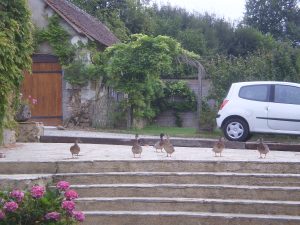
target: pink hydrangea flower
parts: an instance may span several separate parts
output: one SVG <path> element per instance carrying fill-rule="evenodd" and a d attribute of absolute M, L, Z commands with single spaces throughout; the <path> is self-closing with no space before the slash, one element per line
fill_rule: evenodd
<path fill-rule="evenodd" d="M 49 220 L 53 220 L 58 221 L 60 220 L 60 213 L 54 211 L 54 212 L 47 213 L 45 216 L 45 219 Z"/>
<path fill-rule="evenodd" d="M 65 200 L 64 202 L 63 200 L 61 207 L 66 210 L 66 211 L 71 212 L 75 209 L 75 203 L 73 201 L 69 201 Z"/>
<path fill-rule="evenodd" d="M 66 191 L 70 186 L 70 184 L 68 182 L 64 181 L 59 181 L 56 186 L 57 188 L 58 189 L 62 191 Z"/>
<path fill-rule="evenodd" d="M 43 197 L 43 196 L 45 192 L 45 188 L 41 186 L 35 185 L 37 186 L 33 186 L 31 189 L 31 194 L 33 198 L 39 198 Z"/>
<path fill-rule="evenodd" d="M 2 211 L 0 211 L 0 220 L 3 220 L 5 217 L 5 213 Z"/>
<path fill-rule="evenodd" d="M 38 103 L 38 100 L 33 98 L 32 101 L 32 102 L 34 105 Z"/>
<path fill-rule="evenodd" d="M 16 202 L 10 201 L 12 202 L 6 202 L 3 207 L 3 209 L 7 212 L 13 212 L 17 210 L 18 208 L 18 204 Z"/>
<path fill-rule="evenodd" d="M 73 213 L 72 214 L 76 221 L 77 221 L 81 222 L 85 220 L 85 216 L 83 212 L 79 211 L 73 211 Z"/>
<path fill-rule="evenodd" d="M 73 200 L 77 198 L 78 198 L 78 193 L 74 190 L 67 190 L 64 195 L 65 196 L 67 200 Z"/>
<path fill-rule="evenodd" d="M 22 191 L 18 190 L 14 190 L 10 193 L 10 197 L 14 198 L 14 200 L 15 198 L 17 202 L 22 202 L 22 201 L 24 197 L 24 193 Z"/>

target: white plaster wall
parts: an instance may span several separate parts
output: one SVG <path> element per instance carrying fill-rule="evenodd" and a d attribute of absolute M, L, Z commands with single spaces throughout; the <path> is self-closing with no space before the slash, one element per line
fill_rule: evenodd
<path fill-rule="evenodd" d="M 54 10 L 45 3 L 44 0 L 28 0 L 29 10 L 30 8 L 31 14 L 31 18 L 32 22 L 36 28 L 41 29 L 46 28 L 48 25 L 48 19 L 55 14 Z M 87 44 L 88 40 L 88 38 L 84 35 L 77 32 L 72 26 L 68 24 L 65 20 L 61 19 L 60 21 L 60 25 L 70 34 L 70 41 L 73 45 L 77 45 L 80 42 L 84 44 Z M 48 43 L 43 43 L 39 45 L 38 49 L 38 53 L 50 54 L 54 54 L 52 49 Z M 88 53 L 85 57 L 85 58 L 89 59 L 90 57 Z"/>
<path fill-rule="evenodd" d="M 45 9 L 46 5 L 44 1 L 45 0 L 28 0 L 28 5 L 31 12 L 31 18 L 33 23 L 36 27 L 41 29 L 42 28 L 46 27 L 48 25 L 47 16 L 45 12 Z"/>

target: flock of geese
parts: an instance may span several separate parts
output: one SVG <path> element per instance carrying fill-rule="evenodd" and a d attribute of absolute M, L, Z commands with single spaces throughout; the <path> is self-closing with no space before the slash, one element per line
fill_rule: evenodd
<path fill-rule="evenodd" d="M 164 135 L 162 132 L 160 135 L 160 140 L 154 144 L 155 151 L 158 152 L 163 152 L 164 149 L 167 154 L 167 157 L 171 157 L 174 152 L 175 152 L 175 148 L 174 147 L 171 143 L 168 135 L 166 135 L 167 139 L 164 139 Z M 132 152 L 135 159 L 137 154 L 138 155 L 140 155 L 137 157 L 141 158 L 142 148 L 141 144 L 138 138 L 138 133 L 137 135 L 136 133 L 135 138 L 132 148 Z"/>
<path fill-rule="evenodd" d="M 257 141 L 257 149 L 260 155 L 259 159 L 260 158 L 266 158 L 267 153 L 270 151 L 268 145 L 264 143 L 263 138 L 259 138 Z M 215 154 L 215 157 L 222 156 L 222 153 L 225 148 L 225 139 L 222 137 L 220 137 L 218 141 L 214 144 L 212 150 Z M 261 156 L 264 155 L 264 157 Z"/>
<path fill-rule="evenodd" d="M 167 153 L 167 157 L 172 157 L 172 155 L 175 151 L 175 149 L 171 142 L 170 143 L 169 135 L 166 135 L 166 139 L 163 137 L 165 136 L 162 132 L 160 135 L 160 140 L 155 143 L 153 147 L 154 147 L 156 152 L 163 152 L 163 150 Z M 141 158 L 142 151 L 143 151 L 142 147 L 143 143 L 142 144 L 138 134 L 136 134 L 135 137 L 132 147 L 132 151 L 134 159 L 135 158 Z M 213 153 L 214 151 L 215 157 L 221 157 L 222 153 L 225 148 L 225 141 L 224 137 L 220 137 L 218 141 L 213 145 L 212 149 Z M 264 143 L 263 139 L 261 138 L 260 137 L 257 141 L 257 149 L 260 155 L 259 159 L 260 158 L 266 158 L 267 153 L 270 151 L 268 145 Z M 70 147 L 70 151 L 73 159 L 75 155 L 78 157 L 80 152 L 80 148 L 78 144 L 79 140 L 80 139 L 75 139 L 75 144 Z"/>
<path fill-rule="evenodd" d="M 164 135 L 162 132 L 160 135 L 160 140 L 154 144 L 155 151 L 158 152 L 163 152 L 164 149 L 167 154 L 167 157 L 171 157 L 172 155 L 175 151 L 174 147 L 171 143 L 168 135 L 166 135 L 167 139 L 164 139 Z M 222 157 L 222 153 L 225 148 L 225 141 L 224 137 L 220 137 L 218 141 L 213 145 L 212 150 L 215 154 L 215 157 Z M 257 149 L 260 154 L 260 158 L 266 158 L 267 153 L 270 151 L 268 145 L 264 143 L 262 138 L 257 139 Z M 132 152 L 135 159 L 137 154 L 140 159 L 141 157 L 142 149 L 142 145 L 139 140 L 138 138 L 138 134 L 136 134 L 135 137 L 134 143 L 132 147 Z M 264 155 L 264 157 L 261 156 Z"/>

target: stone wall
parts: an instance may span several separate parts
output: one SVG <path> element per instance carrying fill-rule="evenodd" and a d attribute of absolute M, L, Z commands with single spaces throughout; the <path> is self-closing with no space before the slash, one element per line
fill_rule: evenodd
<path fill-rule="evenodd" d="M 1 144 L 0 142 L 0 147 L 1 145 L 5 146 L 8 146 L 12 144 L 15 144 L 16 142 L 16 132 L 13 130 L 8 129 L 4 129 L 3 132 L 3 139 Z"/>
<path fill-rule="evenodd" d="M 43 136 L 44 134 L 44 127 L 43 123 L 37 122 L 20 122 L 18 131 L 17 140 L 19 142 L 39 142 L 40 136 Z"/>
<path fill-rule="evenodd" d="M 170 110 L 163 112 L 155 119 L 155 124 L 166 127 L 175 127 L 177 126 L 175 120 L 176 122 L 176 119 L 174 115 L 174 111 Z M 182 120 L 182 127 L 186 127 L 197 128 L 197 123 L 194 122 L 198 120 L 197 119 L 196 112 L 182 112 L 184 113 L 179 113 L 179 115 Z"/>
<path fill-rule="evenodd" d="M 116 108 L 117 102 L 123 98 L 122 94 L 116 92 L 111 88 L 104 86 L 101 81 L 96 81 L 90 82 L 85 86 L 81 87 L 77 86 L 73 86 L 65 81 L 63 83 L 63 114 L 64 122 L 65 126 L 73 126 L 90 127 L 88 126 L 103 128 L 108 127 L 112 127 L 113 123 L 114 113 Z"/>
<path fill-rule="evenodd" d="M 155 119 L 155 124 L 159 125 L 160 126 L 172 127 L 176 126 L 176 119 L 173 111 L 169 110 L 162 113 Z M 198 122 L 197 112 L 185 112 L 179 114 L 181 119 L 182 119 L 182 127 L 186 127 L 197 128 Z M 197 99 L 199 97 L 199 93 L 200 89 L 199 84 L 197 79 L 192 79 L 190 80 L 188 79 L 184 81 L 186 81 L 188 86 L 193 90 L 196 95 Z M 206 80 L 202 80 L 202 96 L 204 97 L 208 96 L 211 85 L 211 84 L 210 80 L 204 79 Z M 177 80 L 173 79 L 171 80 L 167 80 L 170 81 L 179 81 Z"/>

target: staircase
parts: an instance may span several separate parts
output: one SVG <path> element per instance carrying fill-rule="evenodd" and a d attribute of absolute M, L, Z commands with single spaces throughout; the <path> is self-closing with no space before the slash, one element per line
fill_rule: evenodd
<path fill-rule="evenodd" d="M 118 160 L 104 161 L 70 161 L 48 162 L 1 162 L 0 167 L 0 175 L 1 186 L 28 185 L 33 183 L 66 180 L 72 184 L 72 188 L 78 192 L 80 197 L 77 201 L 78 208 L 86 213 L 85 225 L 170 225 L 228 225 L 284 225 L 300 225 L 300 163 L 294 162 L 272 162 L 254 161 L 250 162 L 236 161 L 198 161 L 176 160 Z"/>
<path fill-rule="evenodd" d="M 61 180 L 67 180 L 72 184 L 72 188 L 78 191 L 80 197 L 77 201 L 78 209 L 84 211 L 86 215 L 85 225 L 149 225 L 168 224 L 177 225 L 230 225 L 280 225 L 284 224 L 291 225 L 300 225 L 300 162 L 294 162 L 235 161 L 200 161 L 174 160 L 107 160 L 91 161 L 23 162 L 4 161 L 0 163 L 0 187 L 25 187 L 37 183 L 44 184 L 48 182 L 57 182 Z"/>

